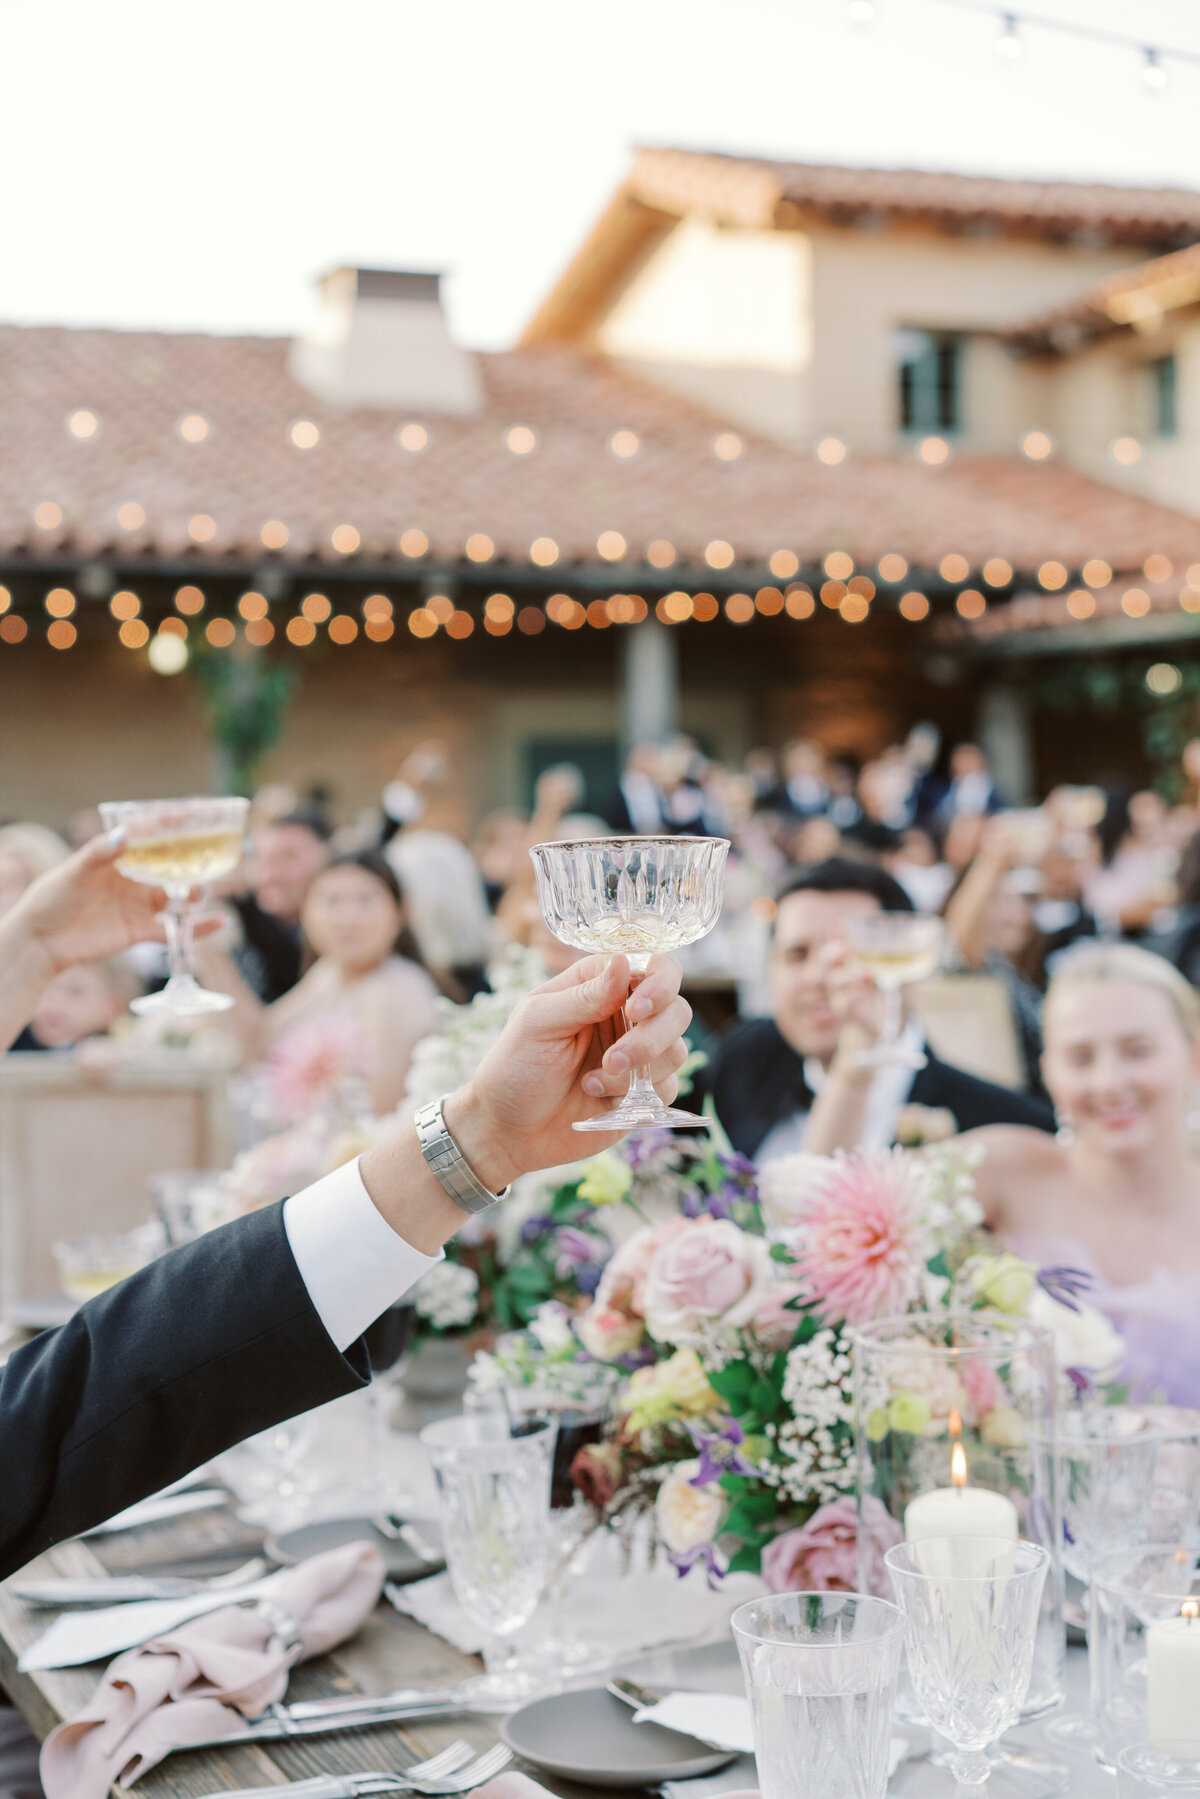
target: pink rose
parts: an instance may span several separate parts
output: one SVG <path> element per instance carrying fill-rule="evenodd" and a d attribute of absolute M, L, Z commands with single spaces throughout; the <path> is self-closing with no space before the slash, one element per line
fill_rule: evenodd
<path fill-rule="evenodd" d="M 984 1417 L 1005 1401 L 1007 1396 L 1004 1386 L 996 1374 L 983 1359 L 968 1355 L 963 1357 L 959 1371 L 962 1384 L 977 1419 Z"/>
<path fill-rule="evenodd" d="M 823 1591 L 860 1591 L 858 1565 L 858 1505 L 852 1496 L 819 1507 L 807 1524 L 776 1537 L 765 1548 L 762 1559 L 762 1577 L 772 1592 Z M 878 1499 L 866 1496 L 861 1504 L 868 1537 L 868 1550 L 865 1591 L 884 1595 L 891 1591 L 883 1558 L 885 1551 L 903 1541 L 903 1532 Z"/>
<path fill-rule="evenodd" d="M 747 1235 L 730 1221 L 703 1219 L 685 1222 L 685 1229 L 660 1248 L 649 1268 L 643 1289 L 647 1327 L 658 1340 L 682 1345 L 694 1341 L 707 1325 L 719 1324 L 733 1328 L 749 1324 L 774 1280 L 774 1266 L 765 1240 Z"/>
<path fill-rule="evenodd" d="M 782 1279 L 775 1279 L 754 1314 L 750 1327 L 753 1334 L 765 1347 L 774 1350 L 789 1347 L 802 1318 L 801 1311 L 789 1305 L 789 1301 L 804 1297 L 804 1289 L 800 1283 Z"/>
<path fill-rule="evenodd" d="M 632 1318 L 625 1312 L 596 1303 L 575 1319 L 575 1331 L 587 1353 L 599 1361 L 612 1362 L 629 1353 L 639 1345 L 644 1335 L 644 1328 L 640 1319 Z"/>
<path fill-rule="evenodd" d="M 596 1304 L 639 1317 L 644 1316 L 644 1293 L 646 1277 L 654 1258 L 662 1247 L 689 1228 L 689 1220 L 677 1215 L 659 1225 L 640 1229 L 619 1246 L 606 1265 L 596 1292 Z"/>

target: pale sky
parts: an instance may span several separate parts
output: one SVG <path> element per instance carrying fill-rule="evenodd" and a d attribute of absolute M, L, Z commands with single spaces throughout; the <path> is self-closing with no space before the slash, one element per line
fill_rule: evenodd
<path fill-rule="evenodd" d="M 451 322 L 462 341 L 487 348 L 510 342 L 610 196 L 637 142 L 760 152 L 809 160 L 1200 186 L 1200 65 L 1171 64 L 1165 92 L 1146 90 L 1137 53 L 1023 27 L 1024 55 L 1013 62 L 996 56 L 997 7 L 965 11 L 936 0 L 876 0 L 877 22 L 869 30 L 850 24 L 844 0 L 104 0 L 7 0 L 1 37 L 6 81 L 0 120 L 4 249 L 0 259 L 0 320 L 287 334 L 308 315 L 313 277 L 335 263 L 444 269 Z M 1200 0 L 1030 0 L 1029 13 L 1074 20 L 1200 54 Z"/>

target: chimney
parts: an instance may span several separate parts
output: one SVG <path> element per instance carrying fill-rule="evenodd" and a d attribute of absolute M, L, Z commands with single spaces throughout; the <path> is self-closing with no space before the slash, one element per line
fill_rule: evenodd
<path fill-rule="evenodd" d="M 342 407 L 371 407 L 460 415 L 481 412 L 485 394 L 476 357 L 452 341 L 440 300 L 440 274 L 342 267 L 330 271 L 319 280 L 320 308 L 314 326 L 293 340 L 288 363 L 292 376 L 318 398 Z"/>

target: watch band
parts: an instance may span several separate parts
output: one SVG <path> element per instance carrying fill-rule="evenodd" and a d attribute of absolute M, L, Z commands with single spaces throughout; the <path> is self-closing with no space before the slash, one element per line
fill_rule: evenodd
<path fill-rule="evenodd" d="M 472 1215 L 479 1213 L 506 1197 L 511 1189 L 506 1186 L 501 1193 L 492 1192 L 478 1179 L 446 1125 L 443 1114 L 444 1095 L 420 1108 L 414 1119 L 423 1158 L 447 1194 L 460 1209 Z"/>

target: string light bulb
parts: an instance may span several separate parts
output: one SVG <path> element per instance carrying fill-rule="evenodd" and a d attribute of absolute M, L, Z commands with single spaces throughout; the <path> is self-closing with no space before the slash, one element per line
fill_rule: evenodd
<path fill-rule="evenodd" d="M 1165 89 L 1168 83 L 1167 73 L 1156 50 L 1147 46 L 1143 53 L 1142 81 L 1148 91 L 1159 92 Z"/>

